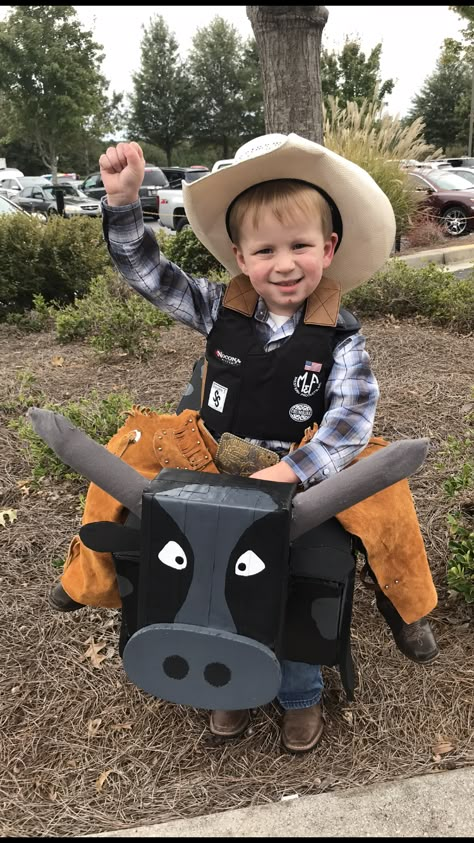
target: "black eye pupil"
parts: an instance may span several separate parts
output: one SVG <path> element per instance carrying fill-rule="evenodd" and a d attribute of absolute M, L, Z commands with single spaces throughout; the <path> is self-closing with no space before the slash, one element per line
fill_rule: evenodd
<path fill-rule="evenodd" d="M 246 570 L 246 564 L 242 562 L 238 564 L 238 569 L 242 571 Z"/>
<path fill-rule="evenodd" d="M 178 556 L 175 558 L 175 562 L 179 565 L 181 565 L 184 563 L 184 559 L 182 556 Z"/>

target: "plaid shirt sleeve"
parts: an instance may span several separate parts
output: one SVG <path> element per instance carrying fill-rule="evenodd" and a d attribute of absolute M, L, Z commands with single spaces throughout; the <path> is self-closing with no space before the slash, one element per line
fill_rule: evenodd
<path fill-rule="evenodd" d="M 365 337 L 359 333 L 341 342 L 336 348 L 334 354 L 334 363 L 326 385 L 326 403 L 327 409 L 317 433 L 310 442 L 283 458 L 290 466 L 304 485 L 319 482 L 343 469 L 365 448 L 371 435 L 379 396 L 378 384 L 370 368 L 369 356 L 365 349 Z"/>
<path fill-rule="evenodd" d="M 197 278 L 186 273 L 160 253 L 156 239 L 152 230 L 144 225 L 140 201 L 119 207 L 110 208 L 105 197 L 102 202 L 104 237 L 114 265 L 131 287 L 161 310 L 180 322 L 207 336 L 214 324 L 225 289 L 225 285 L 221 283 L 214 283 L 205 278 Z"/>

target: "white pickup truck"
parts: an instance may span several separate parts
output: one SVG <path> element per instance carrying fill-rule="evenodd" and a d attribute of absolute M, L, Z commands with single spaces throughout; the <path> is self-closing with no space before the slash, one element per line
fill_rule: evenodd
<path fill-rule="evenodd" d="M 159 217 L 161 224 L 177 232 L 190 225 L 185 215 L 182 187 L 181 187 L 182 181 L 191 182 L 196 180 L 209 173 L 209 168 L 195 166 L 193 167 L 161 167 L 169 182 L 169 187 L 159 189 L 157 202 Z"/>
<path fill-rule="evenodd" d="M 191 182 L 209 173 L 207 168 L 194 166 L 187 168 L 171 167 L 161 167 L 169 181 L 169 188 L 159 188 L 158 195 L 158 211 L 161 224 L 177 232 L 190 225 L 185 214 L 181 181 Z M 233 159 L 224 159 L 216 162 L 212 168 L 212 173 L 233 163 Z"/>
<path fill-rule="evenodd" d="M 158 190 L 158 211 L 160 223 L 165 226 L 177 232 L 190 225 L 185 215 L 183 197 L 183 192 L 181 188 L 163 188 Z"/>

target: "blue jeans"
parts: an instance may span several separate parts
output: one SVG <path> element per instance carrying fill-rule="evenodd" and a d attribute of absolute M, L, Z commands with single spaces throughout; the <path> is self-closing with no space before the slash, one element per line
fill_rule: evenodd
<path fill-rule="evenodd" d="M 278 699 L 283 709 L 303 709 L 314 705 L 320 702 L 324 685 L 320 666 L 301 662 L 282 660 L 281 664 L 282 670 L 282 681 L 278 695 Z"/>

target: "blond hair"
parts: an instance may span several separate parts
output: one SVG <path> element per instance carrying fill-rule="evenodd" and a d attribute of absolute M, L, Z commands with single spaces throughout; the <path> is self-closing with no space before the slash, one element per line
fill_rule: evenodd
<path fill-rule="evenodd" d="M 289 224 L 299 212 L 308 219 L 316 219 L 320 222 L 324 239 L 328 240 L 334 230 L 333 218 L 329 204 L 317 189 L 292 179 L 278 179 L 257 184 L 246 190 L 234 201 L 228 214 L 228 228 L 231 240 L 235 245 L 239 245 L 242 225 L 245 218 L 250 218 L 254 228 L 258 228 L 259 219 L 263 210 L 269 209 L 280 223 Z"/>

